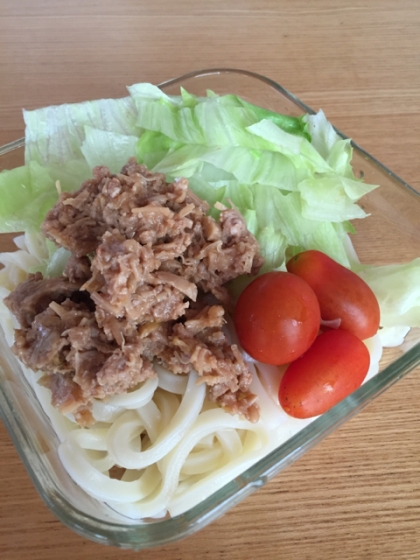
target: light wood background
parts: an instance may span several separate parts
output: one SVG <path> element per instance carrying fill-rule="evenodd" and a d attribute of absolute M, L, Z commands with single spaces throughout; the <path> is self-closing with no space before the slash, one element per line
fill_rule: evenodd
<path fill-rule="evenodd" d="M 125 85 L 141 81 L 158 82 L 195 69 L 222 66 L 236 67 L 256 71 L 274 79 L 315 109 L 322 107 L 332 122 L 415 187 L 420 190 L 420 2 L 416 0 L 210 0 L 37 0 L 0 0 L 0 145 L 23 135 L 21 108 L 123 95 Z M 0 426 L 0 560 L 189 559 L 374 560 L 420 559 L 420 381 L 417 369 L 285 472 L 203 531 L 176 544 L 143 552 L 121 551 L 91 543 L 62 526 L 43 504 L 29 480 L 5 429 Z"/>

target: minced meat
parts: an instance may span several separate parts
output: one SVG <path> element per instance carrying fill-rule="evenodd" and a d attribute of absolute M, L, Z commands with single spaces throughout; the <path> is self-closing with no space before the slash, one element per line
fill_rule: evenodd
<path fill-rule="evenodd" d="M 20 359 L 32 369 L 44 371 L 42 383 L 51 389 L 53 404 L 65 413 L 72 412 L 82 426 L 94 422 L 90 410 L 93 400 L 128 391 L 155 374 L 151 363 L 156 359 L 176 374 L 186 374 L 194 368 L 209 387 L 209 397 L 231 412 L 240 414 L 253 421 L 258 419 L 259 411 L 255 396 L 250 393 L 251 374 L 237 346 L 228 344 L 223 329 L 225 308 L 230 302 L 226 283 L 242 274 L 256 274 L 263 263 L 258 244 L 237 210 L 218 205 L 220 216 L 218 221 L 208 215 L 209 206 L 189 189 L 187 179 L 180 179 L 168 184 L 163 175 L 151 172 L 131 158 L 119 173 L 113 174 L 104 166 L 93 168 L 93 178 L 85 182 L 77 192 L 61 194 L 58 202 L 47 215 L 42 227 L 46 236 L 72 253 L 62 277 L 45 280 L 39 272 L 29 278 L 4 300 L 20 324 L 13 349 Z M 209 296 L 217 301 L 209 304 Z"/>

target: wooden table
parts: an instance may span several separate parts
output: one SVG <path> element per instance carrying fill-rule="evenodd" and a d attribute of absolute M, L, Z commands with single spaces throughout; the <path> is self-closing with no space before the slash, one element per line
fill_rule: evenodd
<path fill-rule="evenodd" d="M 333 123 L 419 190 L 420 186 L 420 3 L 416 0 L 354 0 L 348 3 L 341 0 L 206 0 L 121 0 L 117 1 L 51 0 L 1 0 L 0 13 L 0 145 L 23 135 L 21 108 L 124 95 L 124 85 L 142 81 L 158 82 L 194 69 L 222 66 L 236 67 L 256 71 L 276 80 L 314 108 L 322 107 Z M 420 438 L 419 373 L 417 369 L 286 471 L 205 530 L 176 544 L 138 553 L 104 547 L 83 539 L 60 524 L 44 505 L 32 486 L 4 427 L 0 426 L 0 559 L 5 560 L 135 559 L 215 559 L 246 560 L 251 558 L 293 560 L 396 560 L 420 558 Z"/>

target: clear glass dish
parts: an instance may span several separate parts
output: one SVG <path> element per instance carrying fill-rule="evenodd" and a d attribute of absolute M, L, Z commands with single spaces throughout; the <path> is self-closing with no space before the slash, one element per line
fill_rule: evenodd
<path fill-rule="evenodd" d="M 399 348 L 385 349 L 377 375 L 327 413 L 321 416 L 266 457 L 211 496 L 184 514 L 168 519 L 143 522 L 130 521 L 90 497 L 72 481 L 60 463 L 57 451 L 59 440 L 24 376 L 17 361 L 1 336 L 0 345 L 0 414 L 31 478 L 42 498 L 55 515 L 66 525 L 83 536 L 97 542 L 126 548 L 141 549 L 169 543 L 192 534 L 217 518 L 280 472 L 343 423 L 352 417 L 392 385 L 420 364 L 420 346 L 418 332 L 413 332 L 411 341 Z M 361 200 L 363 208 L 372 216 L 357 223 L 357 235 L 353 236 L 353 242 L 362 262 L 381 264 L 404 262 L 420 256 L 420 195 L 407 184 L 354 143 L 353 165 L 356 175 L 364 177 L 367 182 L 382 185 Z M 178 93 L 180 85 L 195 94 L 202 95 L 210 88 L 220 94 L 235 93 L 254 103 L 285 114 L 298 115 L 312 110 L 272 80 L 250 72 L 227 69 L 212 69 L 188 74 L 161 84 L 163 91 L 173 94 Z M 12 168 L 23 163 L 24 139 L 0 147 L 0 170 Z M 0 239 L 0 251 L 11 250 L 11 235 L 2 235 Z"/>

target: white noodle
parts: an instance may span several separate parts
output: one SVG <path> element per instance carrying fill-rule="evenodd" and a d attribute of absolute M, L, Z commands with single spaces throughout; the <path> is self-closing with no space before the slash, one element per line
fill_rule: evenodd
<path fill-rule="evenodd" d="M 74 440 L 81 448 L 99 451 L 107 451 L 107 438 L 108 430 L 105 428 L 101 428 L 99 429 L 94 427 L 90 429 L 78 430 L 72 435 Z"/>
<path fill-rule="evenodd" d="M 97 470 L 102 473 L 107 473 L 114 465 L 114 458 L 107 454 L 104 455 L 97 451 L 89 451 L 87 455 L 92 466 Z"/>
<path fill-rule="evenodd" d="M 211 448 L 200 451 L 192 452 L 190 453 L 182 467 L 181 472 L 182 475 L 186 475 L 188 476 L 206 473 L 215 469 L 219 463 L 223 454 L 223 450 L 219 443 L 217 444 Z"/>
<path fill-rule="evenodd" d="M 179 407 L 180 403 L 180 399 L 178 395 L 169 392 L 158 390 L 155 393 L 154 397 L 154 401 L 158 407 L 161 414 L 161 429 L 170 424 L 175 414 Z"/>
<path fill-rule="evenodd" d="M 86 453 L 74 440 L 72 432 L 66 440 L 59 446 L 59 456 L 69 474 L 87 493 L 100 500 L 108 502 L 108 501 L 117 500 L 122 503 L 127 503 L 144 499 L 157 487 L 160 481 L 159 472 L 154 464 L 136 479 L 129 482 L 111 478 L 107 475 L 100 472 L 92 463 Z"/>
<path fill-rule="evenodd" d="M 220 430 L 215 433 L 216 440 L 219 441 L 226 457 L 232 459 L 238 456 L 242 453 L 243 444 L 240 436 L 237 430 L 233 429 L 227 429 L 222 431 Z"/>
<path fill-rule="evenodd" d="M 186 389 L 188 381 L 188 375 L 175 375 L 162 367 L 158 364 L 154 364 L 154 368 L 158 374 L 158 379 L 159 387 L 169 392 L 178 394 L 183 395 Z"/>
<path fill-rule="evenodd" d="M 107 401 L 99 401 L 97 400 L 93 402 L 92 413 L 94 418 L 98 421 L 109 423 L 113 422 L 124 412 L 124 408 L 110 405 Z"/>
<path fill-rule="evenodd" d="M 161 465 L 162 482 L 159 489 L 145 500 L 129 503 L 122 503 L 115 502 L 111 504 L 115 510 L 129 517 L 139 518 L 152 516 L 166 508 L 178 485 L 181 468 L 187 457 L 198 441 L 209 434 L 224 428 L 242 428 L 256 432 L 265 443 L 268 433 L 260 423 L 253 424 L 245 420 L 241 420 L 220 409 L 213 409 L 201 413 L 193 426 L 175 448 L 163 457 Z M 261 448 L 261 441 L 257 438 L 255 448 L 251 448 L 245 456 L 245 463 L 248 455 L 252 455 L 256 449 Z M 232 462 L 236 463 L 238 459 Z"/>
<path fill-rule="evenodd" d="M 133 431 L 140 425 L 144 428 L 140 418 L 136 421 L 130 418 L 130 422 L 123 420 L 121 416 L 110 428 L 108 438 L 108 448 L 116 458 L 119 465 L 126 468 L 142 469 L 162 459 L 183 437 L 187 429 L 191 426 L 201 409 L 205 397 L 206 389 L 204 384 L 197 384 L 198 375 L 193 371 L 189 376 L 188 385 L 180 405 L 170 424 L 164 428 L 153 445 L 146 451 L 135 452 L 128 445 Z"/>
<path fill-rule="evenodd" d="M 158 385 L 158 378 L 153 378 L 145 381 L 139 389 L 123 394 L 114 395 L 107 400 L 107 403 L 112 406 L 122 407 L 126 409 L 137 409 L 148 403 L 151 399 Z"/>
<path fill-rule="evenodd" d="M 252 382 L 250 388 L 251 391 L 258 396 L 260 408 L 260 417 L 264 424 L 270 429 L 280 426 L 284 419 L 284 414 L 281 408 L 270 398 L 260 380 L 254 364 L 248 364 L 253 376 Z M 277 378 L 279 374 L 277 370 Z"/>
<path fill-rule="evenodd" d="M 248 363 L 253 374 L 251 389 L 258 397 L 261 409 L 261 419 L 254 424 L 228 413 L 206 398 L 206 384 L 197 384 L 198 376 L 194 371 L 188 375 L 175 375 L 155 363 L 157 377 L 143 382 L 141 386 L 126 394 L 113 396 L 107 400 L 94 402 L 92 412 L 97 422 L 91 429 L 79 428 L 72 416 L 66 417 L 51 405 L 51 392 L 37 383 L 42 373 L 35 373 L 22 365 L 22 370 L 51 422 L 61 442 L 58 450 L 60 458 L 66 470 L 75 482 L 94 498 L 105 502 L 117 512 L 134 519 L 181 514 L 209 496 L 315 419 L 299 420 L 287 416 L 279 405 L 277 396 L 280 380 L 284 369 L 252 362 Z M 0 255 L 0 261 L 5 267 L 0 273 L 0 322 L 9 345 L 13 345 L 13 328 L 18 326 L 2 300 L 34 269 L 45 270 L 48 256 L 44 238 L 41 234 L 24 234 L 17 239 L 18 252 Z M 378 372 L 382 348 L 379 335 L 365 342 L 371 355 L 371 366 L 367 378 Z M 234 332 L 230 330 L 231 340 L 236 340 Z"/>
<path fill-rule="evenodd" d="M 162 419 L 162 415 L 158 407 L 152 399 L 151 401 L 136 411 L 143 423 L 151 442 L 154 443 L 158 438 Z"/>

